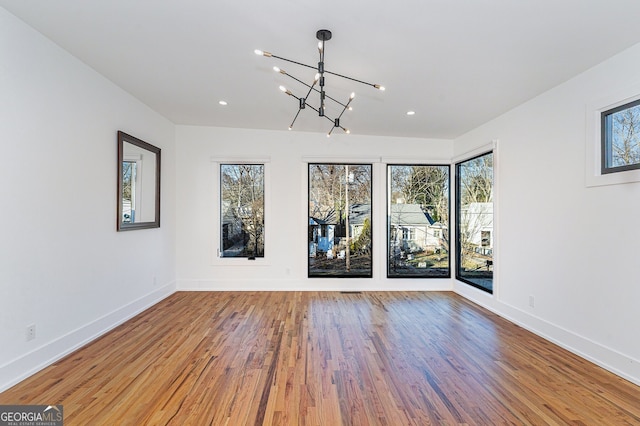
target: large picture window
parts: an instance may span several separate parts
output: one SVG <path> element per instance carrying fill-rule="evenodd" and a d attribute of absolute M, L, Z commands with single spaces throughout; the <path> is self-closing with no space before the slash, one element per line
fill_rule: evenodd
<path fill-rule="evenodd" d="M 372 196 L 372 164 L 323 164 L 313 163 L 308 165 L 308 277 L 372 277 Z"/>
<path fill-rule="evenodd" d="M 601 117 L 601 144 L 602 148 L 601 157 L 602 164 L 601 171 L 604 174 L 636 169 L 640 169 L 640 99 L 636 101 L 602 112 Z"/>
<path fill-rule="evenodd" d="M 493 293 L 493 154 L 491 152 L 456 164 L 456 201 L 457 221 L 456 232 L 457 254 L 456 277 L 457 279 L 489 292 Z"/>
<path fill-rule="evenodd" d="M 220 215 L 221 257 L 234 257 L 255 258 L 264 257 L 264 164 L 220 164 Z"/>
<path fill-rule="evenodd" d="M 388 208 L 387 215 L 387 250 L 388 254 L 387 273 L 388 278 L 401 277 L 450 277 L 449 246 L 449 187 L 449 165 L 387 165 L 388 188 L 387 193 Z"/>

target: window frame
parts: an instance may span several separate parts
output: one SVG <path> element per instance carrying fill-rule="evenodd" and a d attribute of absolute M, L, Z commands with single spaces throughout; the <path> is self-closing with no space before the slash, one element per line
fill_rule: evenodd
<path fill-rule="evenodd" d="M 603 175 L 627 171 L 640 169 L 640 161 L 636 163 L 620 166 L 607 166 L 612 155 L 611 126 L 610 120 L 613 115 L 620 112 L 637 107 L 640 107 L 640 99 L 636 99 L 634 100 L 615 107 L 605 110 L 600 113 L 600 145 L 601 149 L 600 156 L 601 169 L 600 171 Z"/>
<path fill-rule="evenodd" d="M 271 207 L 270 171 L 271 159 L 268 157 L 211 157 L 212 189 L 213 198 L 211 201 L 212 214 L 211 245 L 212 249 L 211 260 L 211 264 L 217 266 L 263 266 L 270 265 L 271 259 L 269 238 L 272 233 L 271 230 L 270 211 Z M 264 226 L 263 230 L 264 248 L 264 257 L 222 257 L 222 218 L 221 205 L 222 201 L 221 178 L 222 165 L 262 165 L 264 173 L 263 179 L 264 181 Z"/>
<path fill-rule="evenodd" d="M 324 161 L 321 159 L 310 159 L 305 162 L 307 186 L 306 187 L 306 214 L 305 218 L 306 224 L 306 256 L 307 279 L 359 278 L 373 278 L 375 268 L 374 261 L 374 251 L 375 229 L 374 219 L 375 213 L 374 207 L 375 189 L 374 185 L 375 161 L 362 161 L 356 160 L 350 161 L 346 159 L 344 161 L 338 160 L 330 160 Z M 311 217 L 310 205 L 311 175 L 311 168 L 315 165 L 352 166 L 366 166 L 370 168 L 370 180 L 369 185 L 370 207 L 369 220 L 371 236 L 370 247 L 370 260 L 371 264 L 369 273 L 345 273 L 333 275 L 327 274 L 312 274 L 311 264 L 310 247 L 311 233 L 309 221 Z"/>
<path fill-rule="evenodd" d="M 601 168 L 602 147 L 601 138 L 602 131 L 601 126 L 601 113 L 640 99 L 640 82 L 613 89 L 608 87 L 604 90 L 597 93 L 585 103 L 585 138 L 584 142 L 585 156 L 584 183 L 587 188 L 611 185 L 616 185 L 640 182 L 640 169 L 636 169 L 603 174 Z"/>
<path fill-rule="evenodd" d="M 492 209 L 492 229 L 491 234 L 494 239 L 496 226 L 495 213 L 496 162 L 496 149 L 494 147 L 471 156 L 455 161 L 454 165 L 455 183 L 455 235 L 455 279 L 466 284 L 492 295 L 496 293 L 495 276 L 493 267 L 496 259 L 495 252 L 495 245 L 491 247 L 491 264 L 492 268 L 491 281 L 492 281 L 491 290 L 462 276 L 461 271 L 462 247 L 460 235 L 460 228 L 462 200 L 461 194 L 460 175 L 460 166 L 464 163 L 466 163 L 490 154 L 492 155 L 492 189 L 494 196 L 492 199 L 493 208 Z"/>
<path fill-rule="evenodd" d="M 451 248 L 451 239 L 452 199 L 451 201 L 452 189 L 451 181 L 452 175 L 452 166 L 450 162 L 416 162 L 407 162 L 397 163 L 385 163 L 385 173 L 387 182 L 386 191 L 386 203 L 387 207 L 386 216 L 386 257 L 385 261 L 386 275 L 388 279 L 451 279 L 451 257 L 452 253 Z M 447 252 L 448 262 L 445 275 L 427 274 L 430 269 L 425 269 L 425 273 L 421 274 L 392 274 L 390 261 L 391 257 L 391 247 L 390 240 L 392 232 L 391 225 L 391 171 L 391 167 L 414 167 L 412 166 L 427 167 L 447 167 L 447 173 L 448 184 L 447 193 L 447 221 L 446 225 L 449 232 L 449 248 Z M 410 225 L 406 227 L 402 226 L 403 239 L 406 231 L 408 238 L 412 234 Z M 417 229 L 413 228 L 414 237 L 417 233 Z"/>

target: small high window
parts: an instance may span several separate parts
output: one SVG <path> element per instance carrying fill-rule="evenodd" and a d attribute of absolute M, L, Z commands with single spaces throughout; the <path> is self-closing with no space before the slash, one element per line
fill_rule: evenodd
<path fill-rule="evenodd" d="M 601 113 L 601 145 L 602 149 L 601 158 L 602 162 L 601 169 L 601 173 L 604 174 L 636 169 L 640 169 L 640 100 L 637 100 L 603 112 Z"/>

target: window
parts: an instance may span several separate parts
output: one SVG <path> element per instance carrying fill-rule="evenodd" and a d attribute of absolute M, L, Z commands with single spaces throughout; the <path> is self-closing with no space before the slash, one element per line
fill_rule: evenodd
<path fill-rule="evenodd" d="M 640 100 L 628 103 L 601 113 L 601 173 L 605 174 L 635 169 L 640 169 Z"/>
<path fill-rule="evenodd" d="M 372 277 L 372 224 L 371 220 L 372 164 L 325 164 L 309 163 L 308 168 L 308 277 Z"/>
<path fill-rule="evenodd" d="M 387 195 L 388 208 L 387 215 L 387 276 L 391 278 L 402 277 L 450 277 L 449 246 L 449 165 L 387 165 L 388 188 Z"/>
<path fill-rule="evenodd" d="M 138 161 L 123 160 L 122 163 L 122 213 L 121 221 L 124 223 L 131 223 L 136 222 L 135 211 L 136 213 L 136 202 L 139 197 L 137 189 L 139 180 L 137 171 Z"/>
<path fill-rule="evenodd" d="M 220 164 L 220 234 L 221 240 L 220 257 L 226 257 L 255 258 L 264 257 L 264 164 Z"/>
<path fill-rule="evenodd" d="M 459 280 L 489 292 L 493 293 L 493 154 L 491 152 L 456 164 L 456 203 L 457 219 L 456 234 L 457 254 L 456 277 Z"/>

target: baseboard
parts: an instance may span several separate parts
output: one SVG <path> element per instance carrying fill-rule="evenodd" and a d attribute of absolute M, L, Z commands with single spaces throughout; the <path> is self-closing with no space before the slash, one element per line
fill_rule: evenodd
<path fill-rule="evenodd" d="M 0 392 L 4 391 L 55 362 L 99 337 L 174 293 L 176 289 L 176 283 L 173 282 L 134 301 L 90 323 L 68 333 L 4 365 L 0 366 Z"/>
<path fill-rule="evenodd" d="M 177 285 L 177 291 L 391 291 L 452 291 L 451 278 L 435 279 L 383 279 L 385 280 L 366 278 L 340 279 L 322 278 L 307 278 L 309 279 L 271 280 L 267 279 L 251 280 L 178 280 Z"/>
<path fill-rule="evenodd" d="M 575 333 L 544 320 L 520 309 L 496 300 L 486 293 L 472 288 L 466 289 L 455 286 L 454 292 L 519 326 L 583 358 L 635 384 L 640 386 L 640 360 L 635 359 Z"/>

